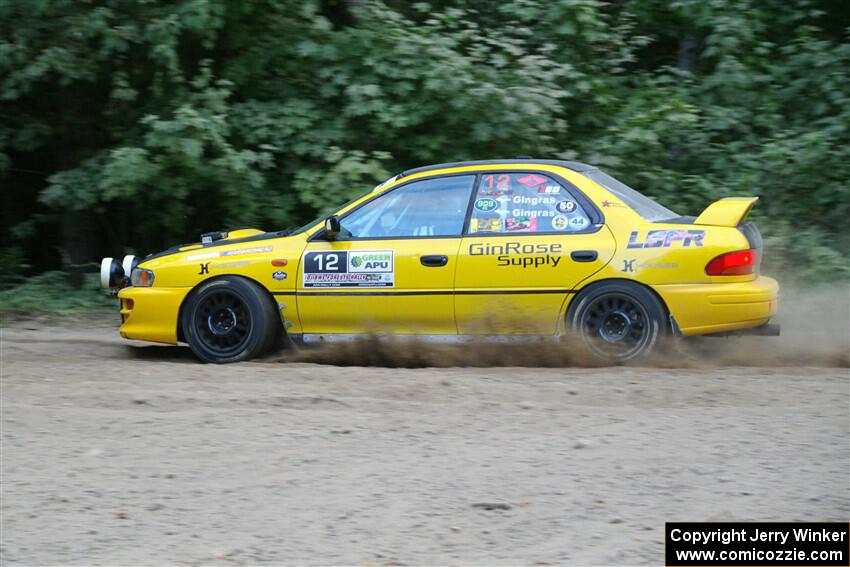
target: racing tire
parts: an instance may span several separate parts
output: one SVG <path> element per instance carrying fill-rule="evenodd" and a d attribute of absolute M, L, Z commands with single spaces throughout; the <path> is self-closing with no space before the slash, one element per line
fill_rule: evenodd
<path fill-rule="evenodd" d="M 237 277 L 223 277 L 203 283 L 192 293 L 183 311 L 181 323 L 184 337 L 193 353 L 203 362 L 217 364 L 244 361 L 264 354 L 276 344 L 281 332 L 281 322 L 275 303 L 261 287 L 245 279 Z"/>
<path fill-rule="evenodd" d="M 659 350 L 666 341 L 667 334 L 667 312 L 661 300 L 650 290 L 640 285 L 627 282 L 604 282 L 585 288 L 572 302 L 567 314 L 567 320 L 573 331 L 582 337 L 591 354 L 598 358 L 609 362 L 622 363 L 639 359 Z"/>

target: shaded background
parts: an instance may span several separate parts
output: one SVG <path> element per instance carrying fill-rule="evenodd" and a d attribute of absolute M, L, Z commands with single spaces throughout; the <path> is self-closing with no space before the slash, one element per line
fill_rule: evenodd
<path fill-rule="evenodd" d="M 61 268 L 77 286 L 101 256 L 153 252 L 213 229 L 255 226 L 269 230 L 301 224 L 403 169 L 435 162 L 519 156 L 577 159 L 602 166 L 632 186 L 683 214 L 696 214 L 714 200 L 730 195 L 761 195 L 753 216 L 767 237 L 766 269 L 787 279 L 844 280 L 848 272 L 850 184 L 850 6 L 842 0 L 630 0 L 537 0 L 420 2 L 191 0 L 169 1 L 3 0 L 0 4 L 0 183 L 3 199 L 0 269 L 5 290 L 38 273 Z M 53 276 L 38 283 L 56 286 Z"/>

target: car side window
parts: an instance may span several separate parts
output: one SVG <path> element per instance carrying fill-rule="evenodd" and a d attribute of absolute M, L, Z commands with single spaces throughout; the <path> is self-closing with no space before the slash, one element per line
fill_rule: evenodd
<path fill-rule="evenodd" d="M 566 187 L 549 177 L 538 173 L 488 173 L 481 176 L 476 193 L 468 232 L 472 234 L 481 233 L 527 233 L 578 232 L 587 229 L 591 224 L 589 215 Z"/>
<path fill-rule="evenodd" d="M 461 235 L 475 175 L 462 175 L 422 180 L 413 182 L 388 192 L 367 203 L 341 219 L 342 234 L 348 238 L 376 238 L 446 236 L 457 236 Z"/>

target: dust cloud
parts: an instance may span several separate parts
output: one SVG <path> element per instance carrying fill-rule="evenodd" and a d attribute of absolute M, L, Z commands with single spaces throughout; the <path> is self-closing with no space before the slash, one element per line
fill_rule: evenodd
<path fill-rule="evenodd" d="M 664 368 L 703 368 L 733 366 L 758 367 L 823 367 L 850 368 L 850 295 L 847 288 L 834 288 L 783 289 L 778 316 L 773 320 L 782 326 L 781 337 L 738 336 L 720 337 L 692 337 L 669 343 L 658 353 L 630 365 Z M 280 354 L 277 359 L 283 362 L 301 362 L 345 366 L 365 366 L 395 368 L 456 367 L 600 367 L 607 366 L 586 350 L 580 337 L 568 336 L 556 341 L 550 338 L 531 339 L 523 338 L 514 342 L 477 340 L 455 343 L 435 342 L 397 336 L 375 336 L 346 342 L 332 342 L 290 350 Z"/>

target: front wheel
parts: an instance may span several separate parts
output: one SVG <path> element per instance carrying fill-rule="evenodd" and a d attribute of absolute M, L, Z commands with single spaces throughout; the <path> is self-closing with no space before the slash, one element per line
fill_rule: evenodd
<path fill-rule="evenodd" d="M 183 334 L 193 353 L 205 363 L 226 363 L 247 360 L 262 354 L 273 345 L 280 329 L 280 321 L 274 303 L 258 285 L 239 277 L 226 277 L 205 282 L 190 296 L 183 311 L 182 322 Z"/>
<path fill-rule="evenodd" d="M 666 310 L 660 300 L 649 290 L 639 285 L 626 282 L 606 282 L 594 285 L 581 292 L 573 301 L 568 311 L 567 318 L 574 332 L 581 336 L 592 353 L 598 357 L 611 362 L 625 362 L 645 356 L 659 348 L 665 337 Z"/>

